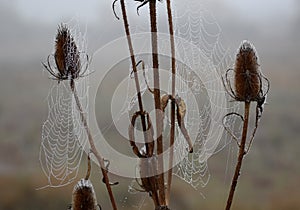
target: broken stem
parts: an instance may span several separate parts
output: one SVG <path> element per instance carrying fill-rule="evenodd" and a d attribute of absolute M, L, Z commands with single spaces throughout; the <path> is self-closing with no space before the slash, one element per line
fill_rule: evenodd
<path fill-rule="evenodd" d="M 245 102 L 243 127 L 242 136 L 239 149 L 239 153 L 237 162 L 234 175 L 232 181 L 229 195 L 227 201 L 226 210 L 230 210 L 232 202 L 234 195 L 235 189 L 237 185 L 237 184 L 241 169 L 243 158 L 246 153 L 245 150 L 246 141 L 247 137 L 247 133 L 249 117 L 250 106 L 250 102 Z"/>
<path fill-rule="evenodd" d="M 71 89 L 73 93 L 77 107 L 80 113 L 81 121 L 82 122 L 88 136 L 88 140 L 90 145 L 91 151 L 95 156 L 101 168 L 101 170 L 105 183 L 110 199 L 112 206 L 114 210 L 117 210 L 117 206 L 113 195 L 109 180 L 106 169 L 105 168 L 104 160 L 103 158 L 96 148 L 90 129 L 89 129 L 86 117 L 84 114 L 78 95 L 76 90 L 74 81 L 72 78 L 70 83 Z"/>

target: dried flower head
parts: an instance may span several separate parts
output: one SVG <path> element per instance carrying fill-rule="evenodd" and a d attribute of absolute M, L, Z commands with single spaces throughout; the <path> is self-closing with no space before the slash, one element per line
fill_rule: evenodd
<path fill-rule="evenodd" d="M 257 55 L 256 51 L 254 47 L 251 43 L 247 41 L 243 41 L 238 51 L 236 58 L 234 70 L 235 70 L 235 86 L 236 96 L 239 101 L 255 101 L 259 93 L 260 89 L 260 83 L 258 67 L 259 67 L 257 59 Z"/>
<path fill-rule="evenodd" d="M 225 88 L 231 97 L 238 101 L 243 101 L 248 102 L 255 101 L 260 103 L 264 100 L 267 93 L 269 89 L 269 82 L 267 78 L 263 76 L 259 69 L 258 58 L 257 53 L 254 46 L 248 41 L 244 40 L 239 48 L 237 53 L 236 58 L 234 69 L 227 69 L 225 76 L 225 81 L 223 80 Z M 228 74 L 231 70 L 234 74 L 234 90 L 233 90 Z M 266 81 L 266 85 L 262 84 Z"/>
<path fill-rule="evenodd" d="M 72 209 L 75 210 L 80 210 L 84 209 L 89 210 L 96 210 L 98 205 L 97 204 L 95 193 L 92 183 L 91 184 L 90 180 L 82 179 L 75 185 L 72 196 Z"/>
<path fill-rule="evenodd" d="M 80 53 L 73 37 L 70 32 L 70 31 L 66 25 L 61 24 L 58 28 L 56 37 L 55 42 L 55 51 L 54 56 L 55 64 L 54 71 L 52 67 L 49 60 L 51 56 L 48 56 L 47 64 L 43 64 L 47 71 L 59 81 L 63 80 L 76 79 L 84 74 L 87 69 L 87 65 L 83 72 L 81 72 L 82 67 L 81 69 Z M 88 61 L 88 56 L 87 59 Z"/>
<path fill-rule="evenodd" d="M 236 57 L 235 65 L 234 69 L 228 69 L 225 74 L 225 81 L 223 77 L 224 88 L 231 97 L 238 101 L 243 101 L 249 104 L 253 101 L 256 101 L 256 111 L 255 126 L 251 136 L 247 151 L 248 151 L 251 145 L 258 126 L 258 121 L 262 115 L 263 109 L 270 86 L 270 82 L 261 72 L 259 68 L 257 53 L 253 45 L 248 41 L 243 41 L 241 45 L 238 50 Z M 237 143 L 240 146 L 239 140 L 238 139 L 231 130 L 226 124 L 226 119 L 231 116 L 237 116 L 244 122 L 244 117 L 238 113 L 234 112 L 230 112 L 223 117 L 223 124 L 225 128 Z M 235 91 L 233 90 L 228 74 L 231 70 L 234 73 Z"/>
<path fill-rule="evenodd" d="M 78 50 L 74 40 L 70 33 L 69 28 L 68 30 L 67 26 L 61 25 L 58 29 L 57 36 L 56 34 L 55 49 L 55 55 L 54 53 L 55 60 L 59 73 L 64 77 L 72 76 L 72 78 L 77 78 L 79 74 L 80 68 L 80 58 Z"/>

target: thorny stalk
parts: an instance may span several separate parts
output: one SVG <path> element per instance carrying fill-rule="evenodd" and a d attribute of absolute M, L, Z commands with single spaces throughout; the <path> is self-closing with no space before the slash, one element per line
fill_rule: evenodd
<path fill-rule="evenodd" d="M 157 33 L 156 6 L 156 0 L 151 0 L 149 3 L 150 16 L 151 28 L 151 36 L 152 52 L 152 56 L 154 84 L 154 100 L 155 104 L 156 124 L 157 145 L 158 165 L 158 173 L 159 171 L 158 180 L 158 184 L 160 204 L 162 206 L 166 206 L 165 193 L 163 166 L 163 155 L 162 157 L 163 149 L 162 129 L 163 127 L 162 114 L 160 98 L 160 87 L 158 55 Z"/>
<path fill-rule="evenodd" d="M 75 84 L 73 79 L 71 79 L 70 85 L 74 96 L 77 107 L 80 113 L 81 120 L 83 124 L 88 136 L 88 140 L 91 148 L 91 151 L 95 156 L 101 168 L 101 170 L 105 183 L 110 199 L 112 206 L 114 210 L 117 210 L 117 206 L 113 194 L 105 166 L 103 157 L 101 155 L 96 148 L 90 129 L 89 129 L 86 117 L 84 114 L 78 95 L 76 89 Z"/>
<path fill-rule="evenodd" d="M 246 153 L 245 150 L 246 141 L 247 137 L 247 132 L 249 119 L 250 103 L 251 102 L 245 102 L 244 113 L 244 118 L 242 134 L 239 150 L 238 158 L 236 166 L 234 175 L 232 181 L 229 195 L 227 200 L 226 209 L 226 210 L 230 210 L 234 194 L 237 184 L 241 169 L 243 158 Z"/>
<path fill-rule="evenodd" d="M 170 145 L 169 164 L 168 179 L 167 184 L 166 201 L 166 205 L 168 206 L 170 202 L 171 185 L 172 181 L 172 173 L 173 163 L 174 149 L 173 149 L 175 134 L 175 100 L 172 100 L 171 103 L 171 118 L 170 139 Z M 175 89 L 176 73 L 175 52 L 175 48 L 174 37 L 173 24 L 172 15 L 171 4 L 170 0 L 167 0 L 167 8 L 169 27 L 170 40 L 171 48 L 171 60 L 172 80 L 172 98 L 174 99 L 175 97 Z"/>

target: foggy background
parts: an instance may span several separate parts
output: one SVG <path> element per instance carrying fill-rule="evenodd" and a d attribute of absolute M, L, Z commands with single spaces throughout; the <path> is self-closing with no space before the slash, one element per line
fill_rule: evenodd
<path fill-rule="evenodd" d="M 106 43 L 124 35 L 122 21 L 118 21 L 113 15 L 111 7 L 112 1 L 94 0 L 81 1 L 63 0 L 42 1 L 36 0 L 1 0 L 0 5 L 0 169 L 0 209 L 66 209 L 71 200 L 72 186 L 54 189 L 35 190 L 47 184 L 40 167 L 38 158 L 41 135 L 41 127 L 47 116 L 47 95 L 52 83 L 48 78 L 48 73 L 42 69 L 41 64 L 53 50 L 54 39 L 58 24 L 70 21 L 75 15 L 82 26 L 87 28 L 88 54 L 92 54 L 100 47 Z M 241 1 L 227 0 L 213 0 L 203 4 L 214 15 L 222 30 L 222 44 L 230 48 L 233 56 L 241 41 L 248 38 L 255 46 L 260 58 L 262 71 L 270 79 L 271 87 L 263 116 L 252 148 L 244 162 L 232 209 L 295 210 L 300 208 L 300 165 L 298 160 L 300 153 L 300 93 L 300 49 L 300 4 L 299 0 L 273 1 L 245 0 Z M 195 191 L 185 183 L 175 179 L 172 197 L 173 209 L 224 209 L 231 175 L 225 168 L 228 151 L 225 147 L 225 150 L 217 154 L 209 160 L 211 179 L 206 188 Z M 143 194 L 129 197 L 126 181 L 114 190 L 120 209 L 130 209 L 144 198 Z M 93 180 L 96 184 L 98 201 L 104 209 L 110 209 L 104 185 L 99 185 L 99 171 L 93 170 Z M 148 7 L 141 8 L 140 16 L 130 22 L 147 20 Z M 128 10 L 134 16 L 136 4 L 130 3 Z M 165 12 L 165 2 L 157 4 L 160 12 Z M 120 8 L 117 3 L 116 11 L 121 16 Z M 234 162 L 230 162 L 229 170 L 233 170 Z M 82 167 L 83 173 L 86 167 Z"/>

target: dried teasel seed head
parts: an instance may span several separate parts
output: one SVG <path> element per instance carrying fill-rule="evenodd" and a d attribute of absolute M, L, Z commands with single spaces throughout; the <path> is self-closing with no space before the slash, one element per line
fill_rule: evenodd
<path fill-rule="evenodd" d="M 244 40 L 241 45 L 236 56 L 235 66 L 234 68 L 235 74 L 234 78 L 235 82 L 235 89 L 236 99 L 239 101 L 245 101 L 249 102 L 251 101 L 255 101 L 260 91 L 260 74 L 258 69 L 259 67 L 257 53 L 253 45 L 248 41 Z"/>
<path fill-rule="evenodd" d="M 67 26 L 62 24 L 58 27 L 58 29 L 55 42 L 55 51 L 54 56 L 58 72 L 59 71 L 60 79 L 69 79 L 69 75 L 73 79 L 74 79 L 78 78 L 81 66 L 80 61 L 80 54 L 78 50 L 75 42 Z"/>
<path fill-rule="evenodd" d="M 75 210 L 83 210 L 81 209 L 90 210 L 96 210 L 97 208 L 97 202 L 94 189 L 92 183 L 89 181 L 91 180 L 81 179 L 75 186 L 73 190 L 72 199 L 72 209 Z"/>

